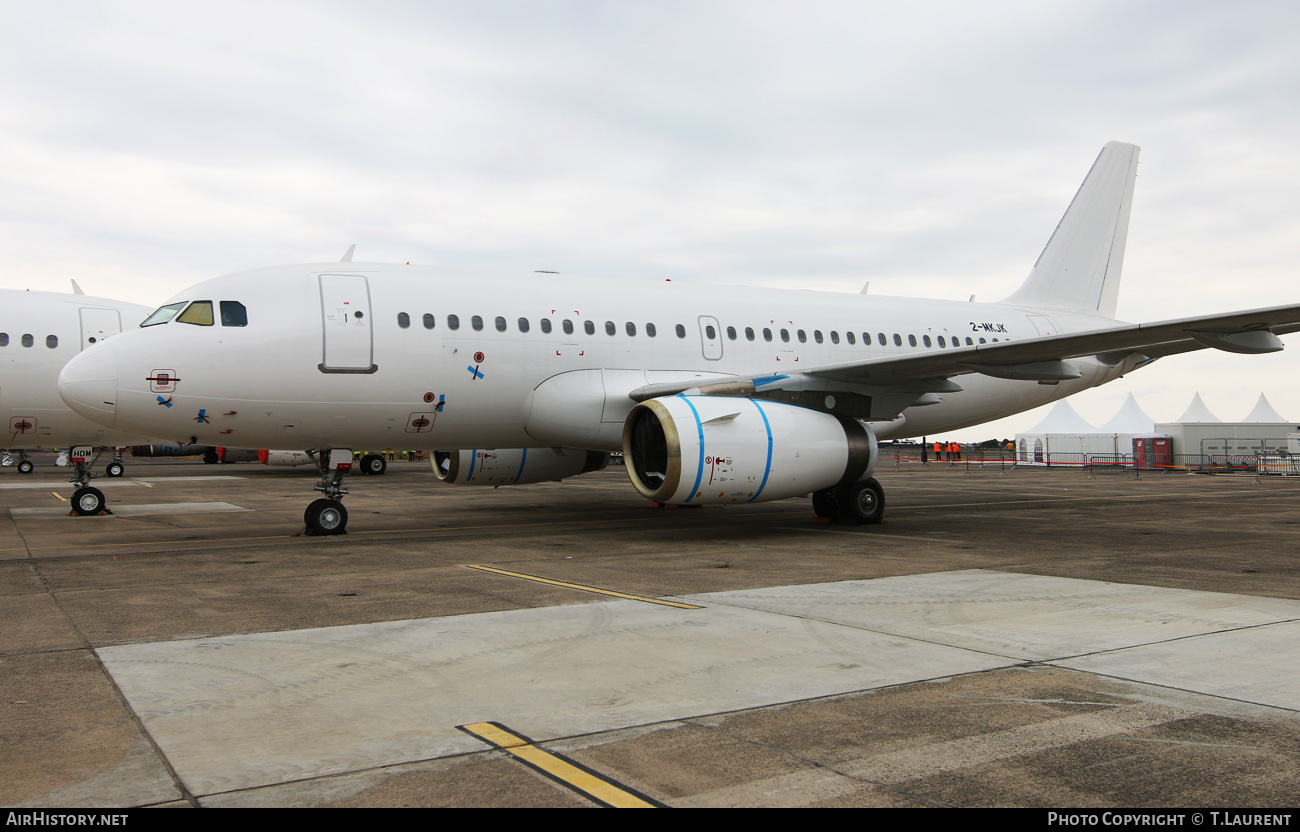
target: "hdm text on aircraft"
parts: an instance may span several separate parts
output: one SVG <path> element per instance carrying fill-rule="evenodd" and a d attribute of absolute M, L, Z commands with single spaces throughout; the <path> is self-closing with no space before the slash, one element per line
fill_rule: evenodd
<path fill-rule="evenodd" d="M 455 269 L 343 262 L 257 269 L 208 280 L 181 292 L 138 327 L 75 356 L 60 373 L 59 392 L 76 412 L 115 429 L 149 436 L 240 447 L 306 448 L 318 453 L 323 476 L 304 518 L 312 533 L 341 533 L 347 524 L 343 482 L 357 446 L 434 450 L 435 469 L 446 482 L 497 485 L 553 480 L 602 467 L 610 452 L 622 450 L 633 486 L 648 499 L 681 506 L 757 502 L 811 494 L 817 513 L 850 522 L 880 522 L 885 494 L 873 475 L 879 438 L 939 433 L 1011 415 L 1107 382 L 1164 356 L 1207 347 L 1247 354 L 1280 350 L 1279 335 L 1300 329 L 1300 305 L 1133 325 L 1114 320 L 1138 154 L 1133 144 L 1107 143 L 1022 286 L 1001 302 L 989 304 L 658 282 L 618 282 L 546 273 L 484 273 Z M 84 484 L 73 502 L 103 500 Z"/>

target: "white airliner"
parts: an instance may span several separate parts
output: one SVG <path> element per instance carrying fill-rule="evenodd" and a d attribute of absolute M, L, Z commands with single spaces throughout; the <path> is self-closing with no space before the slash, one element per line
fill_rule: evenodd
<path fill-rule="evenodd" d="M 150 313 L 149 308 L 135 304 L 84 295 L 73 280 L 73 294 L 8 290 L 0 290 L 0 417 L 8 434 L 0 441 L 10 453 L 18 454 L 17 470 L 25 475 L 35 470 L 28 451 L 85 446 L 113 450 L 105 472 L 111 477 L 120 477 L 125 471 L 119 446 L 147 441 L 143 435 L 117 430 L 89 420 L 68 408 L 58 395 L 56 382 L 60 370 L 72 356 L 138 323 Z M 73 455 L 75 479 L 84 486 L 90 480 L 89 465 L 93 457 Z"/>
<path fill-rule="evenodd" d="M 487 273 L 455 269 L 343 262 L 257 269 L 212 279 L 179 293 L 138 328 L 78 356 L 60 374 L 60 393 L 78 413 L 117 429 L 200 442 L 319 450 L 323 494 L 304 514 L 309 533 L 341 534 L 347 522 L 342 482 L 356 446 L 433 450 L 435 471 L 449 483 L 502 485 L 555 479 L 602 467 L 611 451 L 623 450 L 631 482 L 644 497 L 666 504 L 695 505 L 766 501 L 811 493 L 818 514 L 852 522 L 880 522 L 885 495 L 873 475 L 878 438 L 940 433 L 1018 413 L 1117 378 L 1157 358 L 1206 347 L 1251 354 L 1282 349 L 1278 334 L 1300 330 L 1300 305 L 1135 325 L 1113 320 L 1139 148 L 1114 141 L 1104 148 L 1025 282 L 1008 299 L 992 304 L 564 276 L 553 273 Z"/>

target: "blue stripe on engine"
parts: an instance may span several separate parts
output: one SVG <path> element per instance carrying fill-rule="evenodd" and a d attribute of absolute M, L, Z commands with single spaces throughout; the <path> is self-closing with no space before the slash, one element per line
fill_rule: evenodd
<path fill-rule="evenodd" d="M 471 463 L 469 472 L 467 476 L 466 481 L 467 482 L 471 481 L 473 477 L 477 455 L 476 450 L 471 450 Z"/>
<path fill-rule="evenodd" d="M 767 416 L 760 404 L 756 400 L 748 399 L 758 410 L 763 419 L 767 435 L 767 456 L 763 478 L 759 488 L 755 493 L 747 502 L 752 502 L 758 499 L 762 492 L 768 480 L 771 468 L 773 448 L 773 439 L 770 424 Z"/>
<path fill-rule="evenodd" d="M 677 397 L 682 399 L 690 408 L 696 422 L 697 430 L 699 453 L 697 472 L 694 484 L 688 497 L 682 501 L 684 504 L 689 502 L 697 493 L 701 481 L 704 461 L 704 443 L 702 429 L 702 423 L 697 410 L 687 397 L 679 393 Z"/>
<path fill-rule="evenodd" d="M 522 453 L 519 470 L 516 477 L 512 482 L 513 485 L 518 482 L 522 475 L 526 463 L 527 449 L 522 449 Z"/>

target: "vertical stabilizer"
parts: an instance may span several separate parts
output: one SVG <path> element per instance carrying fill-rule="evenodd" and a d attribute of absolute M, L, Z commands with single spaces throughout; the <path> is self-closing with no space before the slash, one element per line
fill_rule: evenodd
<path fill-rule="evenodd" d="M 1137 145 L 1109 141 L 1104 147 L 1024 283 L 1003 302 L 1010 304 L 1091 313 L 1113 318 L 1115 313 L 1139 153 Z"/>

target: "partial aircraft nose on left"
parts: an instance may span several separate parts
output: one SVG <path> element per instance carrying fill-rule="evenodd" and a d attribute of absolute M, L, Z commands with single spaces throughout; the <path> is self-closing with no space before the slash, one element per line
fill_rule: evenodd
<path fill-rule="evenodd" d="M 93 421 L 109 427 L 115 427 L 118 380 L 118 356 L 110 342 L 104 341 L 76 355 L 65 365 L 58 378 L 58 390 L 61 397 L 72 410 Z"/>

